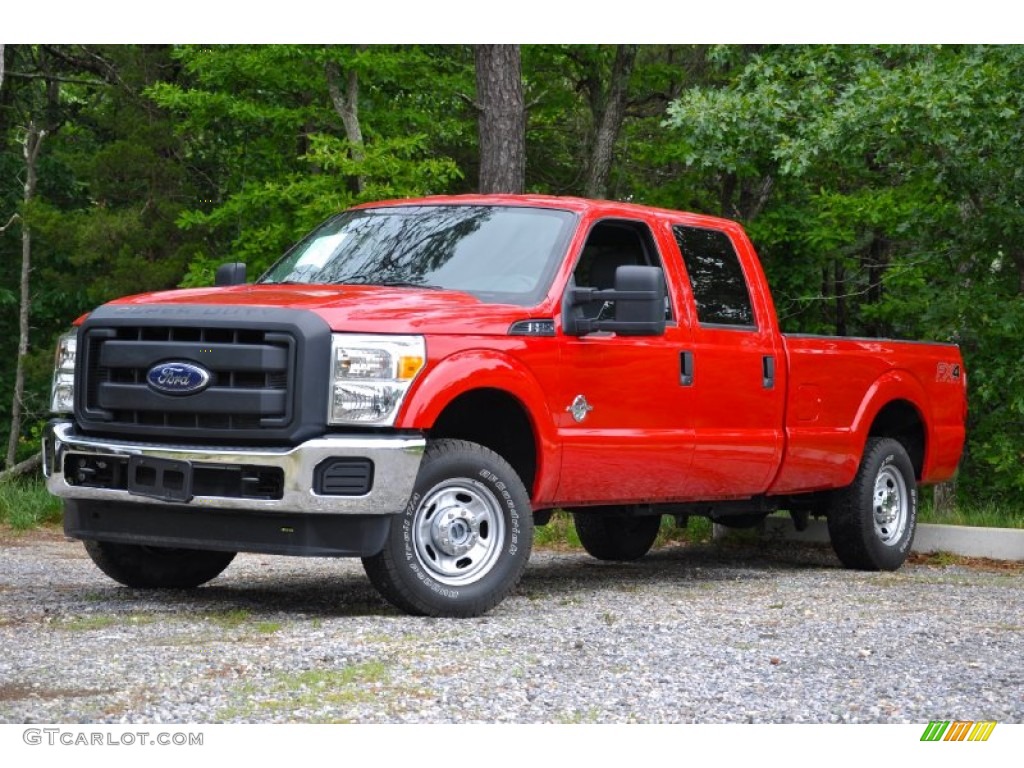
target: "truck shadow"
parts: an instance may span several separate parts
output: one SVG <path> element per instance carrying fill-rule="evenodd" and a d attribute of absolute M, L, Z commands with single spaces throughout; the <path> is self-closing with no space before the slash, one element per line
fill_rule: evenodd
<path fill-rule="evenodd" d="M 784 577 L 786 572 L 808 569 L 836 569 L 839 564 L 830 549 L 814 547 L 794 547 L 758 544 L 749 544 L 671 546 L 654 550 L 640 560 L 629 562 L 602 562 L 582 553 L 553 554 L 542 552 L 535 555 L 519 587 L 520 592 L 544 592 L 554 595 L 570 596 L 574 592 L 592 592 L 604 589 L 628 589 L 651 586 L 668 588 L 688 584 L 712 584 L 720 582 L 755 581 Z"/>
<path fill-rule="evenodd" d="M 196 590 L 143 591 L 109 585 L 103 596 L 129 611 L 148 611 L 189 616 L 218 616 L 241 612 L 253 619 L 314 619 L 368 616 L 394 617 L 410 621 L 424 621 L 404 614 L 383 600 L 368 581 L 357 561 L 329 561 L 326 574 L 322 559 L 318 565 L 301 559 L 244 556 L 220 578 Z M 784 578 L 787 572 L 809 569 L 833 570 L 839 565 L 830 550 L 811 547 L 787 548 L 729 544 L 723 545 L 672 546 L 655 550 L 642 559 L 626 563 L 598 561 L 581 552 L 536 551 L 512 599 L 524 597 L 531 601 L 552 600 L 591 603 L 604 591 L 667 590 L 711 584 L 745 582 Z M 95 600 L 98 593 L 92 589 L 90 599 Z"/>

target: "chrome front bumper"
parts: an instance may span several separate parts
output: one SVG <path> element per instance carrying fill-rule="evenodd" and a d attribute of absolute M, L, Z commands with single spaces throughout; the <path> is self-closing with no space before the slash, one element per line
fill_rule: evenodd
<path fill-rule="evenodd" d="M 327 436 L 307 441 L 293 448 L 258 448 L 154 445 L 141 442 L 104 439 L 78 435 L 72 422 L 55 421 L 47 425 L 43 440 L 43 466 L 49 492 L 67 499 L 155 504 L 213 509 L 318 514 L 389 515 L 402 511 L 411 495 L 425 446 L 425 438 L 412 436 Z M 65 457 L 70 453 L 120 460 L 133 457 L 182 461 L 197 465 L 218 467 L 251 466 L 278 468 L 283 471 L 283 491 L 281 498 L 262 499 L 207 495 L 195 495 L 185 502 L 160 500 L 121 489 L 93 487 L 69 482 L 64 473 Z M 313 489 L 315 468 L 326 460 L 349 457 L 369 459 L 373 464 L 373 482 L 368 493 L 358 496 L 319 495 Z"/>

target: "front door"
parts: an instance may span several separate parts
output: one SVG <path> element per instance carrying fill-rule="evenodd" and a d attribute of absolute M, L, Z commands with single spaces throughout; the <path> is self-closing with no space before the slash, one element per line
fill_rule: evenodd
<path fill-rule="evenodd" d="M 683 352 L 691 347 L 689 330 L 677 324 L 671 293 L 666 305 L 667 325 L 663 336 L 624 336 L 601 331 L 580 337 L 562 337 L 559 411 L 555 416 L 563 452 L 558 497 L 578 503 L 606 504 L 669 501 L 684 496 L 693 446 L 693 392 L 682 380 Z M 617 219 L 597 222 L 590 232 L 574 273 L 575 286 L 604 289 L 613 287 L 615 267 L 628 264 L 663 266 L 659 250 L 646 223 Z M 582 308 L 589 317 L 610 318 L 609 308 L 598 302 Z"/>

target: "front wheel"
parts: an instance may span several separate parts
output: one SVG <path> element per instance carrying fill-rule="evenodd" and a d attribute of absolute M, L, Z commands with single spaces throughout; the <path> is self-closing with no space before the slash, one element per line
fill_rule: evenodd
<path fill-rule="evenodd" d="M 870 438 L 868 442 L 854 482 L 848 487 L 836 493 L 828 514 L 828 526 L 833 548 L 842 563 L 848 568 L 864 570 L 897 570 L 909 555 L 916 527 L 918 504 L 917 488 L 913 465 L 903 445 L 892 438 Z"/>
<path fill-rule="evenodd" d="M 234 558 L 236 553 L 205 550 L 160 547 L 88 540 L 83 543 L 87 553 L 93 561 L 107 576 L 128 587 L 149 589 L 168 588 L 184 589 L 196 587 L 211 580 L 224 571 Z"/>
<path fill-rule="evenodd" d="M 379 554 L 363 559 L 364 568 L 371 582 L 388 601 L 409 614 L 454 617 L 480 616 L 500 602 L 517 584 L 529 559 L 533 536 L 533 519 L 527 492 L 515 471 L 502 457 L 485 447 L 467 441 L 443 439 L 432 443 L 426 449 L 412 495 L 404 512 L 393 520 L 385 547 Z"/>

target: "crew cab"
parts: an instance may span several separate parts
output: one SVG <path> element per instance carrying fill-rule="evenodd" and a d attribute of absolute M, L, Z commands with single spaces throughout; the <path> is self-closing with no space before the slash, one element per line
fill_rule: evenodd
<path fill-rule="evenodd" d="M 456 196 L 382 202 L 345 211 L 319 226 L 250 285 L 241 264 L 224 264 L 214 287 L 135 295 L 97 307 L 59 342 L 44 460 L 49 490 L 64 499 L 65 527 L 106 574 L 129 587 L 193 588 L 219 575 L 239 551 L 292 555 L 361 557 L 371 583 L 395 606 L 414 615 L 477 616 L 494 607 L 515 587 L 530 556 L 534 526 L 546 524 L 555 509 L 571 511 L 584 548 L 598 559 L 627 560 L 643 557 L 654 543 L 662 516 L 707 516 L 725 525 L 753 525 L 770 513 L 788 509 L 799 528 L 810 515 L 826 516 L 835 552 L 847 568 L 894 570 L 905 561 L 915 532 L 919 486 L 944 481 L 955 472 L 964 442 L 966 374 L 956 345 L 885 340 L 783 335 L 756 251 L 740 225 L 720 218 L 612 202 L 537 196 Z"/>

